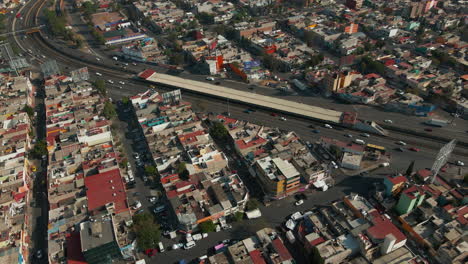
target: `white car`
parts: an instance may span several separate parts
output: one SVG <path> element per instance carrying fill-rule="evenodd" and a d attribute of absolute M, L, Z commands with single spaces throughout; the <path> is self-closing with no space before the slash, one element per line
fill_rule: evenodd
<path fill-rule="evenodd" d="M 398 141 L 397 144 L 399 145 L 406 146 L 407 144 L 403 141 Z"/>
<path fill-rule="evenodd" d="M 299 206 L 303 204 L 304 202 L 302 199 L 295 202 L 296 207 L 297 206 Z"/>
<path fill-rule="evenodd" d="M 134 210 L 136 210 L 142 207 L 142 205 L 140 201 L 136 201 L 135 205 L 133 207 Z"/>
<path fill-rule="evenodd" d="M 288 120 L 284 117 L 280 117 L 280 120 L 284 121 Z"/>
<path fill-rule="evenodd" d="M 338 166 L 335 161 L 331 161 L 331 164 L 334 169 L 338 169 Z"/>
<path fill-rule="evenodd" d="M 349 138 L 350 138 L 354 137 L 350 134 L 346 134 L 345 136 Z"/>
<path fill-rule="evenodd" d="M 113 84 L 114 84 L 114 81 L 110 80 L 108 80 L 108 83 Z"/>
<path fill-rule="evenodd" d="M 216 80 L 212 77 L 209 77 L 209 76 L 205 78 L 205 79 L 209 81 L 213 81 Z"/>
<path fill-rule="evenodd" d="M 101 59 L 97 57 L 96 58 L 97 61 L 101 61 Z"/>
<path fill-rule="evenodd" d="M 121 81 L 119 81 L 119 84 L 125 85 L 125 82 Z"/>
<path fill-rule="evenodd" d="M 184 245 L 183 243 L 177 243 L 173 245 L 172 248 L 174 250 L 179 249 L 185 246 Z"/>
<path fill-rule="evenodd" d="M 371 137 L 370 136 L 368 133 L 363 133 L 363 134 L 360 135 L 367 138 Z"/>
<path fill-rule="evenodd" d="M 132 64 L 133 66 L 137 66 L 137 65 L 134 61 Z"/>
<path fill-rule="evenodd" d="M 383 121 L 386 123 L 392 124 L 393 122 L 394 121 L 388 119 Z"/>
<path fill-rule="evenodd" d="M 327 128 L 331 129 L 334 128 L 330 125 L 329 124 L 325 124 L 324 127 Z"/>
<path fill-rule="evenodd" d="M 193 241 L 191 241 L 189 242 L 184 245 L 184 249 L 187 250 L 192 248 L 196 246 L 196 243 Z"/>
<path fill-rule="evenodd" d="M 102 74 L 98 72 L 94 73 L 98 76 L 102 76 Z"/>
<path fill-rule="evenodd" d="M 155 203 L 157 202 L 157 198 L 155 197 L 151 197 L 150 196 L 149 201 L 154 204 Z"/>
<path fill-rule="evenodd" d="M 457 162 L 456 160 L 456 165 L 459 166 L 464 166 L 465 165 L 464 162 L 463 162 L 459 160 Z"/>

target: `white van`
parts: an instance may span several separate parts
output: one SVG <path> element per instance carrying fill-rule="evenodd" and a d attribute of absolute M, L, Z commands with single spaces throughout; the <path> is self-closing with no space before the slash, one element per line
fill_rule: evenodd
<path fill-rule="evenodd" d="M 163 242 L 159 242 L 158 244 L 159 252 L 161 252 L 161 253 L 165 251 L 165 249 L 162 243 Z"/>
<path fill-rule="evenodd" d="M 365 145 L 366 144 L 364 140 L 359 139 L 355 139 L 354 142 L 355 143 L 361 145 Z"/>
<path fill-rule="evenodd" d="M 184 249 L 187 250 L 192 248 L 195 247 L 196 243 L 193 241 L 191 241 L 189 242 L 184 245 Z"/>

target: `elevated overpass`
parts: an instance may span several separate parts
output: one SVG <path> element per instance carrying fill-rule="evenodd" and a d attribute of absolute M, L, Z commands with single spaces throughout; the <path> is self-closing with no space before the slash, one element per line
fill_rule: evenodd
<path fill-rule="evenodd" d="M 138 74 L 138 77 L 152 83 L 165 85 L 209 96 L 242 103 L 270 110 L 308 118 L 328 122 L 334 124 L 339 124 L 342 114 L 342 112 L 327 109 L 291 101 L 253 93 L 233 89 L 198 81 L 189 80 L 166 74 L 158 73 L 150 69 L 148 69 Z"/>

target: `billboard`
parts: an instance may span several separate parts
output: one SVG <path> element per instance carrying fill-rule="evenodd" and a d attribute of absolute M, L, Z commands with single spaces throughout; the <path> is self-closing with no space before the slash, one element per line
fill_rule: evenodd
<path fill-rule="evenodd" d="M 89 79 L 89 75 L 88 68 L 86 67 L 84 67 L 73 71 L 71 71 L 71 75 L 72 79 L 74 82 L 85 81 Z"/>
<path fill-rule="evenodd" d="M 164 104 L 172 104 L 180 102 L 182 99 L 181 91 L 182 90 L 179 89 L 175 90 L 168 92 L 162 94 Z"/>

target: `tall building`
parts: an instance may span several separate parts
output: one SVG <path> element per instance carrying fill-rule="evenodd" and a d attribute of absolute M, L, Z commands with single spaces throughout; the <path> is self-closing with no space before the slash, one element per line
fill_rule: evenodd
<path fill-rule="evenodd" d="M 97 220 L 94 222 L 84 222 L 80 224 L 80 230 L 81 246 L 84 257 L 87 263 L 91 264 L 96 263 L 112 263 L 113 260 L 119 259 L 123 256 L 121 255 L 112 221 L 103 219 L 104 220 Z"/>
<path fill-rule="evenodd" d="M 409 8 L 409 17 L 412 18 L 417 18 L 422 16 L 426 13 L 431 9 L 436 6 L 438 1 L 434 0 L 418 0 L 411 2 Z"/>
<path fill-rule="evenodd" d="M 354 23 L 352 23 L 348 26 L 346 26 L 344 32 L 349 34 L 353 34 L 358 32 L 359 25 Z"/>
<path fill-rule="evenodd" d="M 395 208 L 400 215 L 406 214 L 413 210 L 415 208 L 422 204 L 425 198 L 425 194 L 424 191 L 416 186 L 413 186 L 403 191 Z"/>
<path fill-rule="evenodd" d="M 300 174 L 294 166 L 289 161 L 278 158 L 266 157 L 255 162 L 255 166 L 257 173 L 259 179 L 266 193 L 270 198 L 275 199 L 280 199 L 285 197 L 294 193 L 299 190 L 300 184 Z"/>
<path fill-rule="evenodd" d="M 332 73 L 328 74 L 324 79 L 324 84 L 326 91 L 331 92 L 337 92 L 341 89 L 347 87 L 351 84 L 352 78 L 352 74 L 349 74 L 351 73 L 344 71 L 346 72 Z"/>

